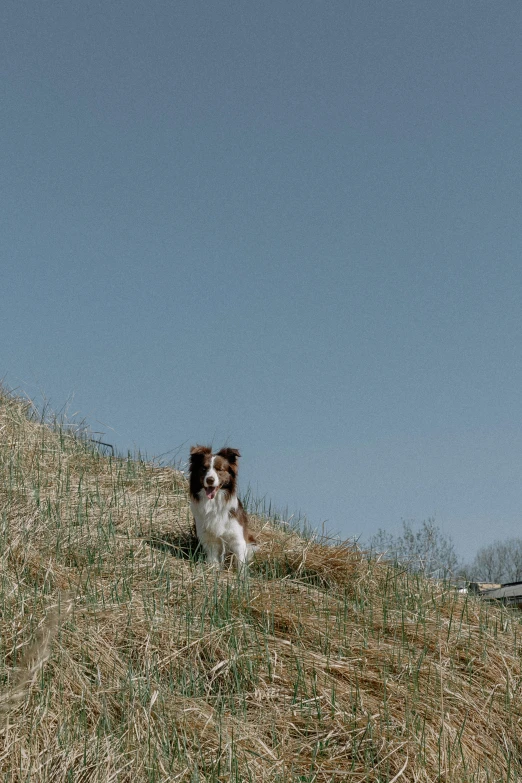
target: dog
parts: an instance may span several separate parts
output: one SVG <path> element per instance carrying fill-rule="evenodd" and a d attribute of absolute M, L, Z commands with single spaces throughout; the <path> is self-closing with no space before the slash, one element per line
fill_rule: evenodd
<path fill-rule="evenodd" d="M 207 561 L 211 564 L 222 566 L 226 549 L 236 556 L 239 570 L 246 566 L 255 547 L 256 540 L 248 528 L 248 517 L 237 494 L 237 477 L 240 452 L 236 449 L 225 447 L 213 455 L 211 447 L 196 445 L 190 449 L 190 503 L 195 522 L 197 536 L 206 554 Z"/>

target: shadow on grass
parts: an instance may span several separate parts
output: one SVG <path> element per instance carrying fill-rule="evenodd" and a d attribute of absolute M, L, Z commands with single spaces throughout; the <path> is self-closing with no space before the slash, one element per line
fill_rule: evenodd
<path fill-rule="evenodd" d="M 154 532 L 143 537 L 146 543 L 153 548 L 167 553 L 175 557 L 195 563 L 205 563 L 206 559 L 204 551 L 199 542 L 194 530 L 188 530 L 175 533 Z M 229 570 L 233 562 L 232 553 L 226 552 L 224 557 L 223 566 L 223 570 Z M 254 566 L 255 571 L 259 570 Z"/>
<path fill-rule="evenodd" d="M 151 547 L 170 554 L 180 559 L 196 562 L 204 558 L 203 552 L 194 530 L 189 530 L 175 533 L 161 533 L 149 535 L 144 538 Z"/>

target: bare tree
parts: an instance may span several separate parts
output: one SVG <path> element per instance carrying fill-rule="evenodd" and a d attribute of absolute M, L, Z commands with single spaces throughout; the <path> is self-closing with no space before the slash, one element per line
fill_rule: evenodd
<path fill-rule="evenodd" d="M 499 540 L 489 545 L 479 549 L 471 565 L 465 569 L 472 581 L 479 581 L 499 583 L 522 581 L 522 538 L 512 538 L 504 541 Z"/>
<path fill-rule="evenodd" d="M 459 568 L 459 559 L 455 551 L 454 545 L 450 537 L 444 534 L 436 524 L 434 519 L 431 518 L 422 522 L 420 526 L 415 528 L 412 522 L 402 521 L 402 535 L 394 535 L 381 528 L 369 541 L 369 545 L 372 551 L 382 553 L 388 558 L 405 564 L 414 571 L 438 578 L 444 578 L 456 574 Z"/>

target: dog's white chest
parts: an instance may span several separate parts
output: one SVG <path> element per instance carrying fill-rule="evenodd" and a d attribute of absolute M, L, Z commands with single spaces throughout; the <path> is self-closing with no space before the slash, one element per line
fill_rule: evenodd
<path fill-rule="evenodd" d="M 230 527 L 231 521 L 236 522 L 232 519 L 229 512 L 237 510 L 238 506 L 237 497 L 228 498 L 224 497 L 225 493 L 221 491 L 218 491 L 215 498 L 211 500 L 207 498 L 204 491 L 202 491 L 197 501 L 191 499 L 191 508 L 195 519 L 198 536 L 221 538 L 225 535 Z"/>

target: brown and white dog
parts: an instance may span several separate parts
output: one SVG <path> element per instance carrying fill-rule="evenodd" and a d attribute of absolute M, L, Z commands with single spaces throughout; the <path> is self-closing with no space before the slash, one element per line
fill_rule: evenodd
<path fill-rule="evenodd" d="M 237 481 L 239 450 L 230 448 L 223 448 L 213 455 L 211 447 L 197 445 L 191 448 L 190 457 L 190 503 L 196 526 L 197 536 L 205 552 L 209 563 L 222 565 L 226 549 L 236 556 L 240 569 L 248 562 L 256 540 L 248 528 L 248 517 L 237 495 Z"/>

